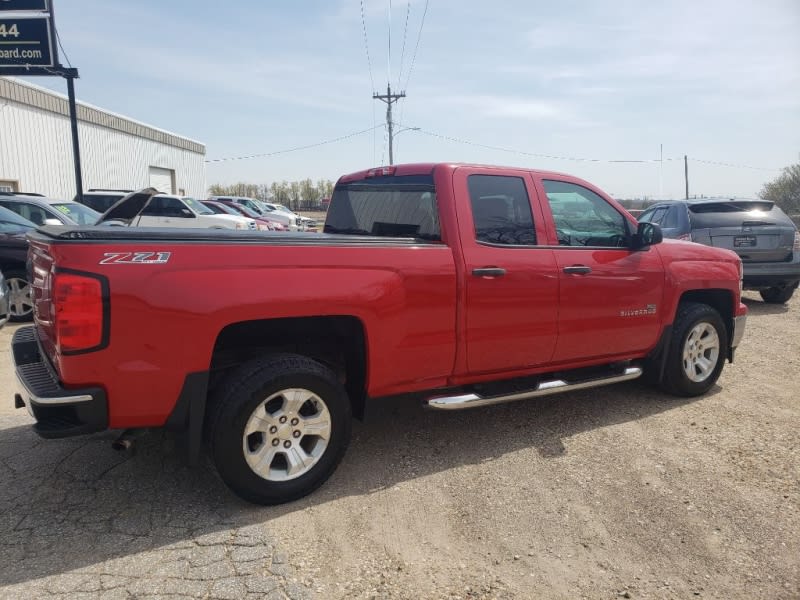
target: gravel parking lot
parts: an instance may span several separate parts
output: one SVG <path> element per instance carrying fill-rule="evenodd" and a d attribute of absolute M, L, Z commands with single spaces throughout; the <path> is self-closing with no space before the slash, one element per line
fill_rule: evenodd
<path fill-rule="evenodd" d="M 137 455 L 129 459 L 110 450 L 111 433 L 70 440 L 43 441 L 32 434 L 28 413 L 13 409 L 9 343 L 13 325 L 0 333 L 0 598 L 377 598 L 800 598 L 800 307 L 764 305 L 756 294 L 747 293 L 750 316 L 743 345 L 713 391 L 700 399 L 675 399 L 636 383 L 454 414 L 438 414 L 404 403 L 383 404 L 366 424 L 356 424 L 351 448 L 334 477 L 313 496 L 289 505 L 269 508 L 249 506 L 230 494 L 207 465 L 191 470 L 184 465 L 175 439 L 157 432 L 142 438 Z"/>

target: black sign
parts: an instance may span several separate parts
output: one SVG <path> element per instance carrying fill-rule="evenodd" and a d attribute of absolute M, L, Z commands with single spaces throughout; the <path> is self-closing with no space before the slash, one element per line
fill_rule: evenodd
<path fill-rule="evenodd" d="M 48 12 L 48 0 L 0 0 L 0 12 L 9 11 L 37 11 Z"/>
<path fill-rule="evenodd" d="M 21 17 L 19 18 L 0 18 L 0 69 L 4 74 L 8 74 L 10 69 L 18 70 L 22 75 L 27 67 L 53 67 L 53 54 L 51 46 L 50 23 L 50 17 L 37 17 L 29 18 Z"/>

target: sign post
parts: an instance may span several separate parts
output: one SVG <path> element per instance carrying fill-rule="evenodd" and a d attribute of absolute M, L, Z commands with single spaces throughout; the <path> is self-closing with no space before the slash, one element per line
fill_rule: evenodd
<path fill-rule="evenodd" d="M 73 80 L 79 77 L 77 69 L 61 65 L 58 55 L 57 37 L 52 0 L 0 0 L 0 76 L 59 76 L 67 79 L 68 95 L 76 185 L 76 191 L 79 196 L 83 194 L 76 104 Z"/>

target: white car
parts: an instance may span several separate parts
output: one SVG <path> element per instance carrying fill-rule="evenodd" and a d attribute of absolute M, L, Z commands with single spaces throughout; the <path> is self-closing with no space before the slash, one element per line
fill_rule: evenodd
<path fill-rule="evenodd" d="M 288 215 L 290 218 L 294 218 L 295 222 L 299 229 L 305 230 L 317 226 L 316 220 L 296 214 L 287 207 L 281 204 L 263 202 L 262 204 L 270 210 L 270 214 L 274 215 L 275 213 Z"/>
<path fill-rule="evenodd" d="M 265 216 L 269 219 L 276 221 L 287 227 L 289 231 L 297 231 L 303 229 L 302 217 L 296 215 L 290 211 L 286 212 L 277 209 L 278 205 L 272 204 L 246 197 L 228 196 L 212 196 L 208 199 L 214 201 L 232 202 L 243 205 Z"/>
<path fill-rule="evenodd" d="M 138 226 L 143 227 L 206 228 L 218 229 L 257 230 L 256 221 L 243 216 L 216 214 L 194 198 L 162 194 L 151 195 L 146 192 L 137 192 L 128 195 L 126 199 L 113 207 L 104 215 L 98 224 Z"/>

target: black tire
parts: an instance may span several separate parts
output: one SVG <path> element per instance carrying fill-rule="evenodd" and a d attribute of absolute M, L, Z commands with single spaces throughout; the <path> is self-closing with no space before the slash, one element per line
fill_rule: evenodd
<path fill-rule="evenodd" d="M 769 303 L 782 304 L 787 302 L 791 298 L 798 286 L 796 282 L 795 284 L 782 287 L 773 287 L 760 291 L 760 294 L 764 302 Z"/>
<path fill-rule="evenodd" d="M 351 431 L 351 406 L 345 390 L 333 372 L 322 364 L 303 356 L 291 354 L 272 354 L 247 362 L 226 377 L 212 392 L 207 423 L 207 436 L 213 461 L 222 479 L 240 497 L 255 504 L 272 505 L 292 501 L 311 493 L 330 477 L 340 462 L 349 443 Z M 314 397 L 302 406 L 322 412 L 321 400 L 330 423 L 328 440 L 311 434 L 295 440 L 281 433 L 261 432 L 245 437 L 245 429 L 257 410 L 261 413 L 262 407 L 269 419 L 278 418 L 269 413 L 269 403 L 283 401 L 283 407 L 275 415 L 283 414 L 290 402 L 281 396 L 282 390 L 305 390 Z M 266 452 L 273 443 L 277 447 L 272 451 L 282 453 L 288 479 L 280 480 L 273 476 L 268 465 L 269 478 L 259 475 L 248 463 L 245 446 L 250 450 L 251 436 L 257 436 L 256 449 Z M 326 444 L 312 466 L 298 476 L 289 474 L 289 450 L 282 451 L 283 444 L 297 443 L 297 448 L 309 439 L 314 443 L 324 440 Z M 281 463 L 280 457 L 268 460 L 270 465 Z M 288 427 L 298 419 L 280 426 L 282 430 Z M 267 403 L 267 399 L 276 395 L 277 399 Z M 294 414 L 303 420 L 299 410 Z"/>
<path fill-rule="evenodd" d="M 24 284 L 24 286 L 29 286 L 27 275 L 24 271 L 18 270 L 11 270 L 4 274 L 10 293 L 12 292 L 12 286 L 16 281 L 16 285 L 20 286 Z M 29 308 L 21 312 L 10 305 L 11 298 L 9 298 L 9 322 L 21 322 L 30 321 L 33 316 L 33 305 L 31 303 Z"/>
<path fill-rule="evenodd" d="M 720 314 L 709 305 L 691 302 L 680 303 L 673 327 L 673 332 L 664 371 L 664 376 L 660 384 L 661 390 L 677 396 L 690 397 L 701 395 L 708 391 L 718 380 L 728 354 L 728 333 Z M 684 364 L 684 351 L 690 343 L 689 337 L 695 329 L 703 324 L 712 327 L 717 337 L 718 348 L 716 362 L 711 361 L 713 366 L 705 373 L 698 373 L 691 358 Z M 710 360 L 714 353 L 708 349 L 698 351 L 696 347 L 689 347 L 690 352 L 702 355 L 706 360 Z M 686 370 L 692 371 L 697 380 L 692 380 Z"/>

